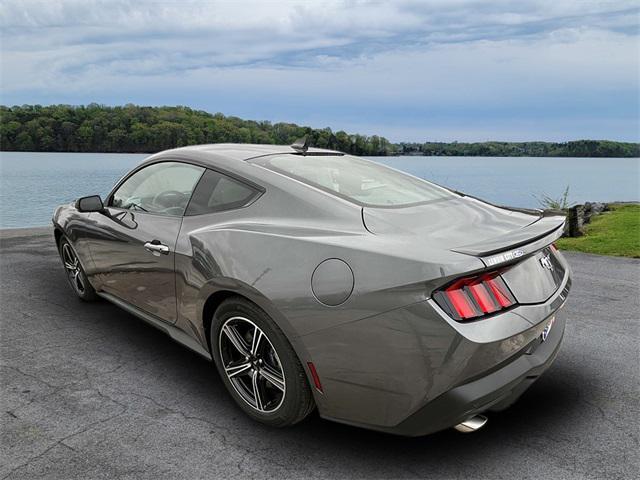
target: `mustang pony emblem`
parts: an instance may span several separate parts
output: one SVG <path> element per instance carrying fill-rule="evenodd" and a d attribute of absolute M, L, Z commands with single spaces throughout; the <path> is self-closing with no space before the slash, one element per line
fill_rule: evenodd
<path fill-rule="evenodd" d="M 550 258 L 550 254 L 546 255 L 539 259 L 541 264 L 545 269 L 547 269 L 553 272 L 554 268 Z"/>

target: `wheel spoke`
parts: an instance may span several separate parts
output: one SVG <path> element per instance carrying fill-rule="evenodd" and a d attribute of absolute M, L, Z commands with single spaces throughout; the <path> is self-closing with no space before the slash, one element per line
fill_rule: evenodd
<path fill-rule="evenodd" d="M 68 270 L 75 270 L 77 266 L 77 259 L 74 254 L 69 245 L 65 244 L 63 247 L 62 258 L 63 256 L 63 262 L 65 266 Z"/>
<path fill-rule="evenodd" d="M 252 340 L 251 352 L 254 356 L 255 355 L 257 354 L 261 339 L 262 339 L 263 333 L 257 326 L 254 329 L 253 339 Z"/>
<path fill-rule="evenodd" d="M 79 291 L 84 292 L 85 286 L 84 287 L 84 282 L 80 273 L 79 269 L 75 271 L 75 281 Z"/>
<path fill-rule="evenodd" d="M 246 357 L 250 356 L 249 348 L 245 341 L 238 332 L 234 326 L 227 324 L 222 329 L 225 334 L 239 353 Z"/>
<path fill-rule="evenodd" d="M 253 394 L 256 407 L 259 411 L 263 411 L 264 409 L 260 392 L 260 387 L 258 382 L 259 378 L 258 371 L 254 369 L 252 376 L 252 380 Z"/>
<path fill-rule="evenodd" d="M 242 361 L 240 362 L 234 362 L 225 367 L 225 370 L 229 378 L 232 378 L 239 375 L 247 372 L 251 367 L 251 363 L 246 361 Z"/>
<path fill-rule="evenodd" d="M 269 366 L 263 364 L 261 368 L 259 369 L 259 373 L 270 383 L 278 389 L 284 392 L 285 388 L 284 380 L 279 372 L 277 372 Z"/>

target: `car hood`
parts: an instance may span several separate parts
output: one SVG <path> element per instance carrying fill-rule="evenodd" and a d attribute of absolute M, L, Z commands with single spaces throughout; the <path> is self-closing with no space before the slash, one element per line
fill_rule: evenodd
<path fill-rule="evenodd" d="M 395 208 L 386 208 L 364 207 L 362 212 L 363 224 L 372 234 L 409 235 L 425 241 L 425 246 L 441 248 L 471 255 L 482 256 L 536 240 L 559 228 L 564 222 L 564 217 L 560 216 L 545 218 L 540 211 L 513 209 L 495 206 L 474 198 L 460 196 L 409 207 Z"/>

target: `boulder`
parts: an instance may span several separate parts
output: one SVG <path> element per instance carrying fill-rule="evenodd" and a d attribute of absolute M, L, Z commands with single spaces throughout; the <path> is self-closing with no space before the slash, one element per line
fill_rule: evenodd
<path fill-rule="evenodd" d="M 597 202 L 586 202 L 584 205 L 583 224 L 590 223 L 591 217 L 601 213 L 607 210 L 607 206 L 605 203 Z"/>

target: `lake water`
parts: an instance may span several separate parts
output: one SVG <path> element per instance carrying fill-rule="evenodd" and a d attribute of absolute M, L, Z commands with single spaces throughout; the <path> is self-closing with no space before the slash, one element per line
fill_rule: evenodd
<path fill-rule="evenodd" d="M 545 194 L 559 198 L 566 187 L 570 186 L 569 197 L 571 202 L 580 203 L 587 201 L 640 201 L 640 159 L 606 158 L 460 157 L 372 157 L 371 159 L 435 182 L 484 199 L 497 204 L 525 207 L 539 207 L 536 197 Z M 118 179 L 148 156 L 133 154 L 69 153 L 34 153 L 0 152 L 0 228 L 7 228 L 50 225 L 52 214 L 56 206 L 86 195 L 99 194 L 104 197 Z"/>

